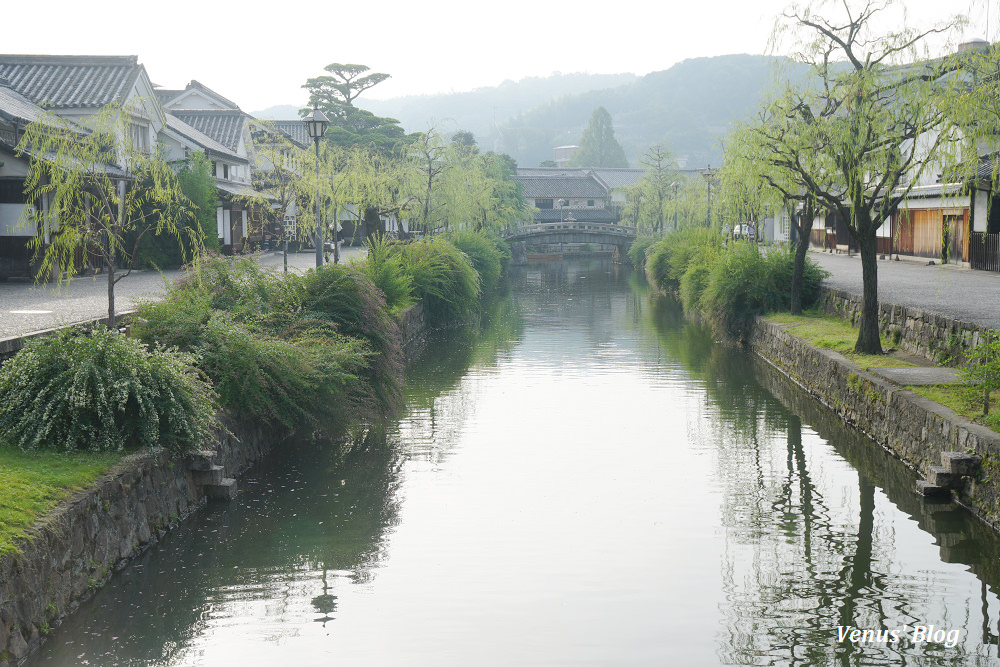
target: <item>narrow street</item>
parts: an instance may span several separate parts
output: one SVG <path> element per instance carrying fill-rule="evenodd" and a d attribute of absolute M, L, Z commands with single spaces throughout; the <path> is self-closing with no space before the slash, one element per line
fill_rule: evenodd
<path fill-rule="evenodd" d="M 105 275 L 101 274 L 94 277 L 78 277 L 61 286 L 46 284 L 35 284 L 28 281 L 13 281 L 0 284 L 0 339 L 18 336 L 50 328 L 86 321 L 105 316 L 107 312 L 107 284 Z M 130 310 L 143 299 L 155 298 L 163 293 L 166 282 L 176 280 L 181 274 L 180 270 L 159 271 L 136 271 L 118 283 L 115 294 L 117 310 L 121 312 Z M 310 252 L 288 254 L 289 270 L 301 272 L 315 267 L 315 254 Z M 258 255 L 260 264 L 281 270 L 283 259 L 280 251 Z M 344 246 L 341 252 L 342 261 L 363 253 L 364 249 Z"/>

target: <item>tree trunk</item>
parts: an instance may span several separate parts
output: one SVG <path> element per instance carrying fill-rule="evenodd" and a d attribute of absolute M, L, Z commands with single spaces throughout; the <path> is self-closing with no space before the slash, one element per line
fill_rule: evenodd
<path fill-rule="evenodd" d="M 800 224 L 793 224 L 798 235 L 793 263 L 793 269 L 790 300 L 790 311 L 792 315 L 802 315 L 802 297 L 804 274 L 804 267 L 810 240 L 810 236 L 815 216 L 810 206 L 802 215 Z"/>
<path fill-rule="evenodd" d="M 867 354 L 883 354 L 879 334 L 877 272 L 877 242 L 873 229 L 870 233 L 860 234 L 857 237 L 860 247 L 862 266 L 863 288 L 863 297 L 861 318 L 858 337 L 855 347 L 855 352 Z"/>

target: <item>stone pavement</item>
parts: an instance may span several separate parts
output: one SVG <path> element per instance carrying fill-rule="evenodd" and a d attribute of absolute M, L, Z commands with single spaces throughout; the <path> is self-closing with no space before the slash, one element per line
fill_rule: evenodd
<path fill-rule="evenodd" d="M 1000 273 L 973 270 L 953 265 L 928 265 L 928 260 L 907 259 L 902 261 L 884 260 L 878 261 L 878 290 L 880 302 L 911 307 L 1000 331 Z M 862 270 L 860 256 L 819 252 L 811 252 L 809 256 L 832 274 L 823 284 L 831 287 L 860 295 L 862 291 Z"/>
<path fill-rule="evenodd" d="M 59 287 L 46 284 L 12 281 L 0 284 L 0 339 L 24 335 L 42 330 L 105 317 L 107 312 L 107 283 L 105 274 L 94 277 L 78 277 Z M 120 281 L 115 289 L 116 309 L 120 312 L 129 311 L 142 299 L 155 299 L 163 293 L 166 282 L 175 280 L 183 273 L 178 270 L 160 272 L 146 270 L 134 272 Z M 315 254 L 311 252 L 289 253 L 289 270 L 301 272 L 315 267 Z M 281 270 L 283 265 L 282 252 L 268 252 L 257 256 L 262 265 Z M 364 249 L 344 246 L 341 250 L 341 261 L 364 254 Z"/>

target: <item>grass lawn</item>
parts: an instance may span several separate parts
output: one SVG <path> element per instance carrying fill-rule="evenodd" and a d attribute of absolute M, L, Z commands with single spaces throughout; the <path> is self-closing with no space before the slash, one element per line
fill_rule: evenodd
<path fill-rule="evenodd" d="M 764 319 L 780 325 L 790 334 L 807 341 L 816 347 L 832 350 L 842 354 L 863 368 L 914 366 L 910 362 L 893 357 L 889 354 L 881 355 L 858 354 L 853 351 L 858 335 L 858 329 L 844 320 L 816 311 L 808 311 L 800 316 L 793 316 L 787 313 L 779 313 L 768 315 Z M 883 336 L 881 342 L 884 350 L 891 351 L 894 345 Z"/>
<path fill-rule="evenodd" d="M 0 555 L 16 550 L 15 542 L 26 535 L 27 528 L 36 520 L 73 492 L 89 486 L 122 459 L 123 454 L 117 453 L 94 454 L 85 452 L 70 454 L 46 452 L 25 453 L 15 448 L 0 446 Z"/>
<path fill-rule="evenodd" d="M 803 339 L 817 347 L 834 350 L 844 355 L 863 368 L 898 366 L 913 366 L 913 363 L 887 355 L 862 355 L 852 352 L 857 336 L 857 329 L 844 320 L 815 311 L 809 311 L 798 317 L 785 313 L 768 315 L 765 319 L 780 325 L 790 334 Z M 909 385 L 904 388 L 950 409 L 973 422 L 981 424 L 1000 433 L 1000 400 L 993 396 L 993 409 L 989 415 L 982 415 L 982 393 L 976 388 L 961 384 L 941 384 L 937 385 Z M 882 341 L 883 349 L 891 350 L 892 344 L 883 337 Z"/>

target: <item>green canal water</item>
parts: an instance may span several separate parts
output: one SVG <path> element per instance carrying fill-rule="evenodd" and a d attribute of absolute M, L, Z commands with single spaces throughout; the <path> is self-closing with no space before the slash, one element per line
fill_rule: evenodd
<path fill-rule="evenodd" d="M 51 634 L 30 665 L 669 665 L 766 664 L 971 665 L 997 663 L 999 540 L 963 512 L 946 505 L 925 505 L 914 493 L 914 475 L 750 356 L 714 342 L 708 331 L 684 321 L 675 303 L 650 297 L 626 269 L 597 261 L 532 264 L 514 273 L 510 296 L 491 306 L 480 327 L 434 337 L 408 374 L 406 410 L 397 421 L 357 435 L 352 451 L 315 443 L 289 443 L 242 478 L 237 500 L 202 511 L 120 574 Z"/>

